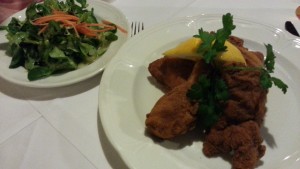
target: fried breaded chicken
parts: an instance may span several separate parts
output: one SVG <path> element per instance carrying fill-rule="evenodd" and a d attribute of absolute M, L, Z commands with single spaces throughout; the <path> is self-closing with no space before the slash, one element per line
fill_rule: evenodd
<path fill-rule="evenodd" d="M 259 128 L 263 123 L 266 111 L 265 105 L 267 100 L 266 96 L 268 91 L 262 88 L 260 84 L 260 70 L 251 71 L 235 69 L 224 69 L 221 74 L 222 78 L 227 85 L 230 95 L 230 99 L 224 103 L 224 111 L 219 120 L 207 131 L 203 145 L 203 153 L 209 157 L 225 154 L 232 155 L 232 169 L 254 169 L 258 162 L 265 152 L 265 146 L 261 144 L 263 140 L 260 134 Z M 200 74 L 207 73 L 205 64 L 200 64 L 193 61 L 181 59 L 173 59 L 164 57 L 153 62 L 149 65 L 149 71 L 154 78 L 168 89 L 167 93 L 159 99 L 149 114 L 147 114 L 146 125 L 148 131 L 159 138 L 168 139 L 181 135 L 194 128 L 197 118 L 196 113 L 200 105 L 192 102 L 187 98 L 186 94 Z M 231 36 L 228 40 L 239 49 L 244 57 L 248 67 L 262 67 L 264 59 L 262 53 L 254 51 L 250 51 L 243 46 L 244 43 L 242 39 Z M 242 67 L 246 65 L 234 63 L 225 63 L 224 67 L 233 67 L 235 66 Z M 198 70 L 197 66 L 201 65 L 202 70 Z"/>
<path fill-rule="evenodd" d="M 267 91 L 263 89 L 260 85 L 260 72 L 256 71 L 226 71 L 223 73 L 223 77 L 228 87 L 231 98 L 227 101 L 224 112 L 225 117 L 233 123 L 243 122 L 247 120 L 253 120 L 257 122 L 259 126 L 262 124 L 266 111 L 266 106 L 265 108 Z"/>
<path fill-rule="evenodd" d="M 149 114 L 147 114 L 146 125 L 148 131 L 158 137 L 164 139 L 169 139 L 174 137 L 185 133 L 190 130 L 194 128 L 196 119 L 196 113 L 199 105 L 190 102 L 188 98 L 186 97 L 186 93 L 190 88 L 192 84 L 187 82 L 186 82 L 178 86 L 173 89 L 160 98 L 153 108 Z"/>
<path fill-rule="evenodd" d="M 151 75 L 168 90 L 170 90 L 179 85 L 187 81 L 193 69 L 195 62 L 193 61 L 183 59 L 173 58 L 163 57 L 149 64 L 149 65 L 148 69 Z"/>
<path fill-rule="evenodd" d="M 210 157 L 226 153 L 227 154 L 232 154 L 232 169 L 254 169 L 257 164 L 257 161 L 265 154 L 265 146 L 261 145 L 262 139 L 260 135 L 259 128 L 262 124 L 266 111 L 266 106 L 265 108 L 267 91 L 260 86 L 260 71 L 234 70 L 227 69 L 222 72 L 222 77 L 226 83 L 230 94 L 230 98 L 225 105 L 224 112 L 219 120 L 211 129 L 207 134 L 203 146 L 203 151 L 206 156 Z M 241 46 L 239 47 L 247 63 L 247 67 L 261 67 L 263 64 L 263 55 L 258 52 L 253 52 Z M 243 44 L 240 39 L 234 37 L 234 40 L 238 42 L 237 44 Z M 234 66 L 243 66 L 228 63 L 227 67 Z"/>
<path fill-rule="evenodd" d="M 165 139 L 169 139 L 179 135 L 181 135 L 194 128 L 196 120 L 196 113 L 198 109 L 198 105 L 190 101 L 186 95 L 187 92 L 195 82 L 200 73 L 203 71 L 203 62 L 198 62 L 193 66 L 193 70 L 187 81 L 180 84 L 173 88 L 159 99 L 149 114 L 147 114 L 146 125 L 148 131 L 158 137 Z"/>
<path fill-rule="evenodd" d="M 257 123 L 253 121 L 247 121 L 236 125 L 231 125 L 227 127 L 222 130 L 211 129 L 210 134 L 206 135 L 205 141 L 203 145 L 203 151 L 206 156 L 210 157 L 226 153 L 228 154 L 233 153 L 232 160 L 232 169 L 251 169 L 255 168 L 258 160 L 264 155 L 265 151 L 265 146 L 261 145 L 263 140 L 260 134 L 259 127 Z"/>

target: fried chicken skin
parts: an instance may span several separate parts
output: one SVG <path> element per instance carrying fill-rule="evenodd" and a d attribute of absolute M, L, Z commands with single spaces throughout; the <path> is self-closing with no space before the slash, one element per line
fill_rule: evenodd
<path fill-rule="evenodd" d="M 249 120 L 253 120 L 257 122 L 259 126 L 263 123 L 263 120 L 265 116 L 266 110 L 265 105 L 267 100 L 266 95 L 267 95 L 267 91 L 263 89 L 260 85 L 260 72 L 256 71 L 225 71 L 223 74 L 223 78 L 228 86 L 230 95 L 230 99 L 226 103 L 224 110 L 224 116 L 232 123 L 240 123 Z"/>
<path fill-rule="evenodd" d="M 260 133 L 260 128 L 263 124 L 264 119 L 266 112 L 267 90 L 263 89 L 260 84 L 260 73 L 259 69 L 253 71 L 236 69 L 230 69 L 230 67 L 245 67 L 245 65 L 237 63 L 224 63 L 221 75 L 227 86 L 231 98 L 224 103 L 224 109 L 223 113 L 217 122 L 209 129 L 206 132 L 203 144 L 203 153 L 208 157 L 217 156 L 223 154 L 229 154 L 231 157 L 232 169 L 255 169 L 259 160 L 265 153 L 266 147 L 262 144 L 263 140 Z M 146 123 L 147 130 L 152 134 L 163 139 L 169 139 L 181 135 L 194 128 L 197 120 L 197 113 L 198 109 L 201 105 L 190 101 L 186 94 L 200 74 L 207 74 L 209 68 L 203 62 L 197 62 L 188 60 L 171 58 L 164 57 L 153 62 L 149 66 L 149 71 L 154 78 L 167 89 L 166 94 L 159 99 L 149 114 L 147 114 Z M 258 68 L 263 66 L 264 58 L 262 53 L 254 51 L 250 51 L 243 46 L 244 43 L 242 39 L 232 36 L 228 40 L 239 49 L 244 57 L 246 62 L 246 67 Z"/>
<path fill-rule="evenodd" d="M 263 140 L 260 134 L 259 126 L 256 122 L 252 121 L 247 121 L 236 125 L 231 125 L 221 130 L 212 129 L 205 139 L 203 146 L 203 151 L 206 156 L 211 157 L 218 155 L 227 153 L 228 154 L 233 153 L 232 160 L 232 169 L 253 169 L 257 165 L 257 161 L 264 155 L 265 151 L 265 146 L 261 145 Z"/>
<path fill-rule="evenodd" d="M 191 88 L 192 84 L 195 82 L 199 75 L 204 69 L 204 65 L 202 61 L 195 63 L 192 72 L 186 82 L 183 82 L 170 90 L 158 100 L 149 114 L 147 114 L 145 123 L 148 131 L 152 134 L 160 138 L 165 139 L 169 139 L 181 135 L 194 128 L 196 120 L 196 113 L 198 109 L 198 104 L 191 102 L 186 95 L 187 91 Z"/>
<path fill-rule="evenodd" d="M 193 69 L 195 63 L 194 61 L 182 59 L 174 58 L 163 57 L 149 64 L 148 69 L 152 77 L 153 77 L 168 90 L 170 90 L 179 85 L 187 81 Z"/>
<path fill-rule="evenodd" d="M 210 157 L 222 154 L 232 154 L 232 169 L 253 169 L 256 167 L 258 160 L 264 155 L 266 147 L 262 144 L 262 140 L 259 129 L 263 122 L 266 112 L 267 90 L 263 89 L 260 84 L 260 71 L 234 70 L 227 69 L 222 72 L 222 77 L 226 83 L 230 94 L 230 98 L 226 103 L 224 107 L 224 111 L 218 122 L 208 131 L 203 144 L 203 152 L 206 156 Z M 249 51 L 241 46 L 239 47 L 247 63 L 247 67 L 262 67 L 263 63 L 263 57 L 262 53 Z M 227 67 L 234 66 L 243 66 L 230 63 L 228 63 Z M 243 44 L 239 38 L 233 38 L 241 45 Z"/>
<path fill-rule="evenodd" d="M 194 128 L 196 119 L 196 113 L 199 105 L 190 102 L 188 98 L 186 97 L 186 93 L 190 88 L 192 84 L 187 82 L 186 82 L 178 86 L 173 89 L 160 98 L 151 111 L 147 116 L 146 123 L 147 130 L 152 134 L 160 138 L 165 139 L 169 139 L 179 135 L 181 135 Z"/>

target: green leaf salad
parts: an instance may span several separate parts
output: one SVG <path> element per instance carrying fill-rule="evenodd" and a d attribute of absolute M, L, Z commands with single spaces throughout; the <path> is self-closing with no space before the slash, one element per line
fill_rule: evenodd
<path fill-rule="evenodd" d="M 13 17 L 8 25 L 4 27 L 8 32 L 6 36 L 9 42 L 9 47 L 7 52 L 12 58 L 9 68 L 16 68 L 22 66 L 28 70 L 28 79 L 31 81 L 47 77 L 53 74 L 74 70 L 78 68 L 82 65 L 90 64 L 106 52 L 110 44 L 118 39 L 116 33 L 118 27 L 114 24 L 104 20 L 100 24 L 93 13 L 93 9 L 88 10 L 86 0 L 65 0 L 64 2 L 55 0 L 44 0 L 44 3 L 32 3 L 26 10 L 26 18 L 23 22 Z"/>

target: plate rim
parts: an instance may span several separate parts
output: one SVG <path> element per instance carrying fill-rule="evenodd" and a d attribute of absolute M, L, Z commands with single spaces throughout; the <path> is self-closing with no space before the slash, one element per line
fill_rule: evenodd
<path fill-rule="evenodd" d="M 125 45 L 123 45 L 116 55 L 107 66 L 106 72 L 105 70 L 102 76 L 98 94 L 99 102 L 98 106 L 99 112 L 98 110 L 100 120 L 104 130 L 105 134 L 107 137 L 112 146 L 116 151 L 121 158 L 129 168 L 135 168 L 132 162 L 129 162 L 129 158 L 121 152 L 123 148 L 118 145 L 117 141 L 114 140 L 112 135 L 109 131 L 109 129 L 104 118 L 103 111 L 107 110 L 107 108 L 105 108 L 105 103 L 101 100 L 105 99 L 106 93 L 104 90 L 106 87 L 108 79 L 108 77 L 112 71 L 112 65 L 119 59 L 123 57 L 118 56 L 122 54 L 120 53 L 130 45 L 128 44 L 134 43 L 135 40 L 147 34 L 148 34 L 156 29 L 161 29 L 165 26 L 177 21 L 186 20 L 190 20 L 194 18 L 207 17 L 216 17 L 221 18 L 222 14 L 198 14 L 200 15 L 187 16 L 175 18 L 173 18 L 170 20 L 165 22 L 161 22 L 151 27 L 150 27 L 127 41 Z M 237 16 L 238 17 L 234 16 L 234 19 L 245 21 L 255 24 L 258 24 L 265 28 L 266 27 L 273 30 L 275 32 L 281 33 L 285 39 L 286 40 L 290 40 L 294 41 L 298 44 L 300 45 L 300 38 L 297 38 L 289 34 L 285 31 L 272 25 L 258 22 L 250 20 L 249 19 Z M 292 58 L 297 60 L 300 58 Z"/>
<path fill-rule="evenodd" d="M 91 78 L 104 71 L 104 70 L 106 66 L 117 53 L 118 51 L 129 38 L 129 34 L 128 33 L 123 35 L 123 33 L 119 32 L 118 31 L 119 36 L 122 36 L 122 41 L 120 45 L 114 53 L 110 56 L 106 60 L 103 66 L 93 69 L 93 71 L 77 78 L 69 79 L 65 81 L 61 82 L 57 81 L 53 83 L 48 84 L 50 83 L 45 82 L 39 83 L 40 81 L 39 80 L 35 81 L 23 81 L 12 77 L 8 77 L 6 76 L 2 73 L 0 73 L 0 78 L 1 78 L 11 83 L 21 86 L 33 88 L 52 88 L 68 86 L 74 84 L 84 81 Z M 121 10 L 120 10 L 116 7 L 106 2 L 102 1 L 91 0 L 87 0 L 88 7 L 89 9 L 93 8 L 95 9 L 108 8 L 119 17 L 118 20 L 123 23 L 125 24 L 123 28 L 128 31 L 129 29 L 130 31 L 130 25 L 128 19 Z M 25 7 L 25 8 L 13 14 L 3 21 L 0 25 L 2 25 L 5 23 L 9 23 L 12 18 L 15 17 L 24 17 L 27 7 Z M 94 62 L 90 64 L 82 67 L 86 69 L 95 63 Z M 3 38 L 5 39 L 3 43 L 8 42 L 8 41 L 5 37 L 6 33 L 3 33 Z M 81 68 L 69 72 L 72 72 L 80 71 Z M 24 68 L 19 67 L 15 69 L 20 69 L 25 70 Z M 65 76 L 65 74 L 60 74 L 62 75 L 57 75 L 60 76 Z M 101 55 L 95 62 L 102 57 Z M 10 70 L 15 71 L 17 70 L 11 69 L 7 69 Z M 50 78 L 52 77 L 53 78 L 55 76 L 50 76 Z M 27 76 L 27 73 L 23 75 Z M 109 50 L 110 46 L 108 49 Z M 9 66 L 8 64 L 7 67 Z"/>

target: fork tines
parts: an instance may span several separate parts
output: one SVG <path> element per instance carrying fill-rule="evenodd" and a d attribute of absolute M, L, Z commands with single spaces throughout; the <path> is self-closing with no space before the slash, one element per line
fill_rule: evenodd
<path fill-rule="evenodd" d="M 133 36 L 140 32 L 140 31 L 144 30 L 144 23 L 142 22 L 132 22 L 131 27 L 131 36 Z"/>

